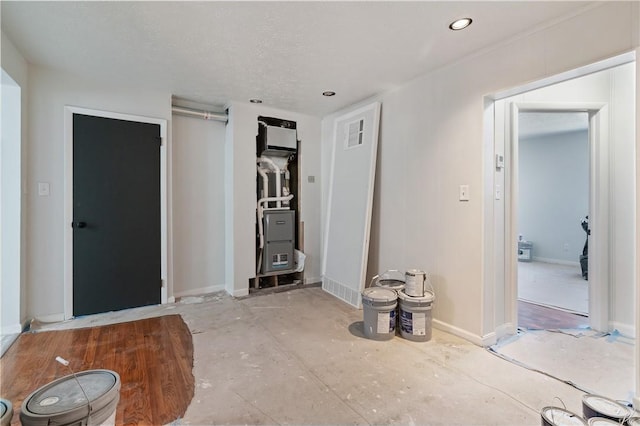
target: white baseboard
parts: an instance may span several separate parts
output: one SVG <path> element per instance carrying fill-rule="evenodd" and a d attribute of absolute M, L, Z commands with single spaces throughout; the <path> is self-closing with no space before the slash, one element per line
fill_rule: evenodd
<path fill-rule="evenodd" d="M 234 297 L 241 297 L 248 296 L 249 292 L 249 289 L 247 288 L 243 289 L 236 289 L 232 292 L 229 292 L 227 289 L 227 293 L 228 293 Z M 223 285 L 223 290 L 225 289 Z"/>
<path fill-rule="evenodd" d="M 616 330 L 623 336 L 628 338 L 635 339 L 636 335 L 635 328 L 632 324 L 625 324 L 617 322 L 609 322 L 609 328 L 611 331 Z"/>
<path fill-rule="evenodd" d="M 168 304 L 173 303 L 175 303 L 175 297 L 173 296 L 171 296 L 167 298 L 167 302 Z"/>
<path fill-rule="evenodd" d="M 222 284 L 217 285 L 187 290 L 179 292 L 175 292 L 173 297 L 175 302 L 175 298 L 190 296 L 198 296 L 202 295 L 221 291 L 225 291 L 225 286 L 226 285 Z"/>
<path fill-rule="evenodd" d="M 61 322 L 65 320 L 65 316 L 64 313 L 60 313 L 56 314 L 52 314 L 34 317 L 38 322 L 49 323 Z"/>
<path fill-rule="evenodd" d="M 515 335 L 517 332 L 517 326 L 511 323 L 506 323 L 502 325 L 501 325 L 496 328 L 496 340 L 498 340 L 506 336 Z"/>
<path fill-rule="evenodd" d="M 495 332 L 491 332 L 481 337 L 481 342 L 482 342 L 481 346 L 486 347 L 492 346 L 492 345 L 496 344 L 498 340 L 497 333 Z"/>
<path fill-rule="evenodd" d="M 482 337 L 471 333 L 467 331 L 454 326 L 436 319 L 432 319 L 432 323 L 434 327 L 442 331 L 444 331 L 462 338 L 476 345 L 481 346 L 485 346 L 485 339 Z"/>
<path fill-rule="evenodd" d="M 3 325 L 0 330 L 0 334 L 2 335 L 19 334 L 22 332 L 22 328 L 20 324 L 13 324 L 11 325 Z"/>
<path fill-rule="evenodd" d="M 572 261 L 553 259 L 548 258 L 536 257 L 534 255 L 533 260 L 535 261 L 545 263 L 556 264 L 570 266 L 580 267 L 580 262 L 578 261 Z"/>

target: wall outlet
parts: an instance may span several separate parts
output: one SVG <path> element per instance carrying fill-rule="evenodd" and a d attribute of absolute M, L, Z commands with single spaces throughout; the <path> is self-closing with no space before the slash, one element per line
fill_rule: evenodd
<path fill-rule="evenodd" d="M 38 195 L 41 196 L 49 196 L 50 194 L 50 184 L 47 182 L 38 182 Z"/>

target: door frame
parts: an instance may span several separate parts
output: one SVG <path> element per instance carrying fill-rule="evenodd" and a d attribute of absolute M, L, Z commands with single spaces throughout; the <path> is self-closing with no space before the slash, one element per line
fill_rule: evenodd
<path fill-rule="evenodd" d="M 161 235 L 161 304 L 167 303 L 168 297 L 168 213 L 167 164 L 167 120 L 163 119 L 98 110 L 72 106 L 64 106 L 64 138 L 65 142 L 64 175 L 64 310 L 64 320 L 73 318 L 73 229 L 70 225 L 73 219 L 73 115 L 77 114 L 159 125 L 161 141 L 160 150 L 160 203 Z"/>
<path fill-rule="evenodd" d="M 517 255 L 518 215 L 518 117 L 520 112 L 587 112 L 589 116 L 589 227 L 594 230 L 589 239 L 588 279 L 589 295 L 589 322 L 592 329 L 605 331 L 609 330 L 609 190 L 609 108 L 607 103 L 515 102 L 505 107 L 505 162 L 507 166 L 505 170 L 505 232 L 504 251 L 510 255 L 505 255 L 505 275 L 508 279 L 506 288 L 508 296 L 506 300 L 508 305 L 507 320 L 517 325 L 518 263 Z"/>
<path fill-rule="evenodd" d="M 510 214 L 510 206 L 505 199 L 512 183 L 505 176 L 504 167 L 498 167 L 498 157 L 504 154 L 508 128 L 505 125 L 505 115 L 504 110 L 507 99 L 538 89 L 635 61 L 640 51 L 635 49 L 625 53 L 577 68 L 497 92 L 485 95 L 483 120 L 484 124 L 484 155 L 483 164 L 484 186 L 483 250 L 482 325 L 482 345 L 489 346 L 496 343 L 500 338 L 517 333 L 517 304 L 514 292 L 516 285 L 510 285 L 509 281 L 513 281 L 507 272 L 511 273 L 513 266 L 507 271 L 505 251 L 506 231 L 504 223 L 505 216 Z M 640 338 L 640 310 L 636 305 L 636 334 Z M 640 287 L 640 262 L 636 264 L 637 270 L 636 285 Z M 636 65 L 636 79 L 640 78 L 639 69 Z M 637 154 L 640 159 L 640 146 L 636 144 Z M 637 291 L 637 302 L 640 302 L 640 291 Z M 636 97 L 636 104 L 640 104 L 640 97 Z M 635 242 L 640 248 L 640 237 Z M 640 120 L 636 125 L 636 131 L 640 125 Z M 640 344 L 636 349 L 640 354 Z M 640 85 L 635 89 L 640 92 Z M 640 225 L 636 232 L 640 233 Z M 636 367 L 640 374 L 640 367 Z"/>

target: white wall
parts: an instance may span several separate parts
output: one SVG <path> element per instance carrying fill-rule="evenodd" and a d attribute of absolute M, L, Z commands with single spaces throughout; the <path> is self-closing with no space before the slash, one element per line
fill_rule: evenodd
<path fill-rule="evenodd" d="M 35 66 L 29 66 L 29 89 L 28 110 L 30 119 L 29 128 L 28 171 L 28 246 L 27 257 L 29 274 L 28 279 L 28 304 L 30 316 L 51 320 L 61 320 L 64 310 L 64 255 L 63 250 L 65 229 L 69 224 L 64 223 L 64 105 L 166 119 L 171 120 L 171 97 L 169 93 L 155 92 L 143 92 L 130 88 L 97 86 L 88 79 Z M 37 196 L 37 182 L 50 182 L 50 195 L 42 197 Z M 172 294 L 172 281 L 171 230 L 169 230 L 169 282 L 168 295 Z M 169 205 L 171 205 L 171 186 L 169 185 Z M 173 220 L 169 211 L 169 223 Z M 169 150 L 171 145 L 169 132 Z"/>
<path fill-rule="evenodd" d="M 501 324 L 496 320 L 505 307 L 496 300 L 505 290 L 495 288 L 494 280 L 485 280 L 483 250 L 493 236 L 482 234 L 485 215 L 494 213 L 484 211 L 484 96 L 540 79 L 630 50 L 638 23 L 635 17 L 635 3 L 606 3 L 564 21 L 553 23 L 454 64 L 421 77 L 396 90 L 381 95 L 382 111 L 378 174 L 375 196 L 370 257 L 380 271 L 390 267 L 401 269 L 417 267 L 431 272 L 435 287 L 434 325 L 480 343 Z M 323 119 L 323 149 L 329 149 L 333 116 Z M 458 202 L 458 189 L 461 184 L 470 184 L 470 202 Z M 369 279 L 375 271 L 369 270 Z"/>
<path fill-rule="evenodd" d="M 579 131 L 537 135 L 519 139 L 518 156 L 518 232 L 524 239 L 532 242 L 534 260 L 572 264 L 576 267 L 576 273 L 580 275 L 579 257 L 583 251 L 586 235 L 579 221 L 589 213 L 589 146 L 588 131 Z"/>
<path fill-rule="evenodd" d="M 173 232 L 173 258 L 174 262 L 173 285 L 175 297 L 208 293 L 224 289 L 225 279 L 225 224 L 224 173 L 225 123 L 175 115 L 172 120 Z"/>
<path fill-rule="evenodd" d="M 320 197 L 321 191 L 319 178 L 313 183 L 308 182 L 308 176 L 318 177 L 320 173 L 320 119 L 312 116 L 241 102 L 232 102 L 229 107 L 229 120 L 227 127 L 225 157 L 225 187 L 227 240 L 226 245 L 226 288 L 229 293 L 236 296 L 246 295 L 248 291 L 249 279 L 255 277 L 255 272 L 256 174 L 256 136 L 258 132 L 257 116 L 266 116 L 295 121 L 297 125 L 298 139 L 301 140 L 299 157 L 300 165 L 301 199 L 299 215 L 304 225 L 304 251 L 306 255 L 304 276 L 307 283 L 320 281 L 321 252 L 320 247 Z"/>
<path fill-rule="evenodd" d="M 21 175 L 21 97 L 20 88 L 12 78 L 2 69 L 1 102 L 0 106 L 1 118 L 0 168 L 0 288 L 1 312 L 0 321 L 2 334 L 19 333 L 21 329 L 21 302 L 20 298 L 21 286 Z"/>
<path fill-rule="evenodd" d="M 19 246 L 20 252 L 18 264 L 13 266 L 14 270 L 13 275 L 18 274 L 19 283 L 18 294 L 14 294 L 17 298 L 12 303 L 18 303 L 13 309 L 13 318 L 17 313 L 19 325 L 24 325 L 27 320 L 27 269 L 26 254 L 27 244 L 26 240 L 27 226 L 26 216 L 27 208 L 26 197 L 23 193 L 26 188 L 27 174 L 26 154 L 28 145 L 28 117 L 27 113 L 28 95 L 28 64 L 10 40 L 4 34 L 0 32 L 1 48 L 1 63 L 3 71 L 19 86 L 21 107 L 20 116 L 21 125 L 19 138 L 20 142 L 19 163 L 19 184 L 18 194 L 14 194 L 13 197 L 18 196 L 18 205 L 13 207 L 19 210 L 19 226 L 16 230 L 14 222 L 12 231 L 19 230 Z M 11 319 L 10 323 L 5 323 L 4 312 L 2 319 L 3 331 L 6 324 L 11 324 L 10 328 L 16 329 L 15 319 Z M 3 122 L 5 112 L 2 107 Z"/>

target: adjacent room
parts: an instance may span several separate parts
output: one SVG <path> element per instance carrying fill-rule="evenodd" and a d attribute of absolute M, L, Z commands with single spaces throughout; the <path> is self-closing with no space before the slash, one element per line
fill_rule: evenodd
<path fill-rule="evenodd" d="M 0 280 L 0 397 L 3 424 L 342 424 L 549 425 L 566 416 L 586 425 L 590 416 L 640 423 L 640 313 L 638 168 L 640 161 L 637 54 L 640 50 L 640 2 L 512 2 L 324 2 L 290 1 L 43 2 L 1 1 Z"/>

